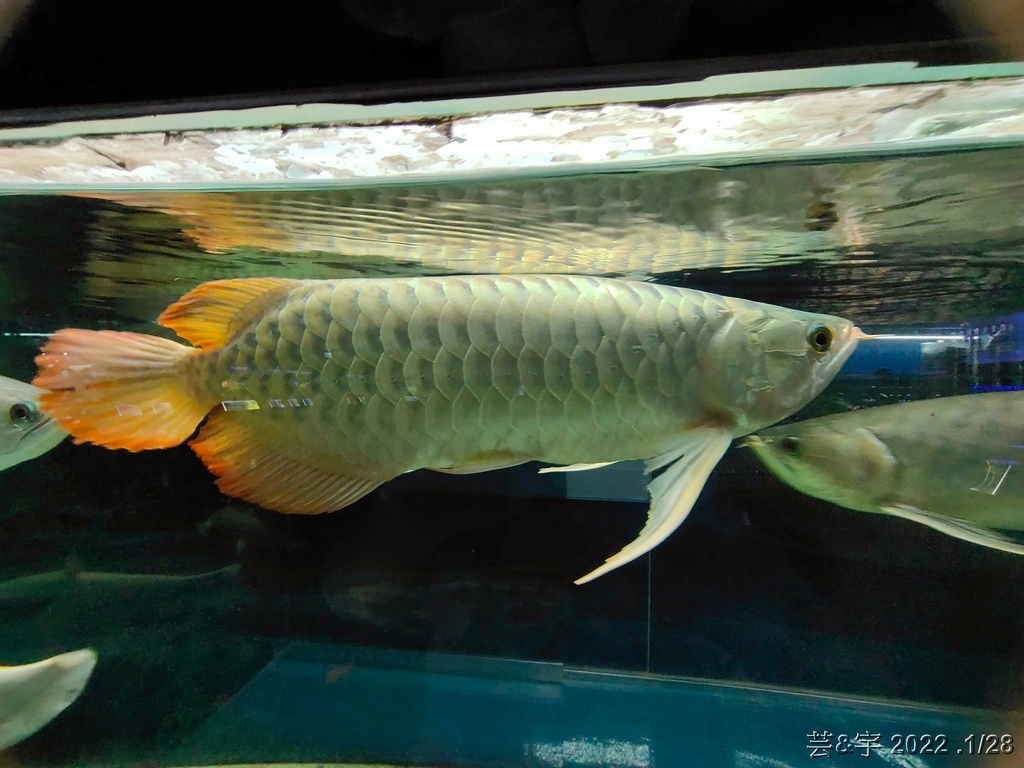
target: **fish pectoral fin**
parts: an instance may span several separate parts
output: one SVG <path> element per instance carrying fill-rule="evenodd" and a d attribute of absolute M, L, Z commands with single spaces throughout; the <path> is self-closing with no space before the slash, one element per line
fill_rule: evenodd
<path fill-rule="evenodd" d="M 608 466 L 618 462 L 610 461 L 612 462 L 586 463 L 580 463 L 571 465 L 546 467 L 539 470 L 539 474 L 552 473 L 561 473 L 587 471 Z"/>
<path fill-rule="evenodd" d="M 960 520 L 943 516 L 905 504 L 893 504 L 880 507 L 882 511 L 891 515 L 922 524 L 953 537 L 982 546 L 1014 554 L 1024 555 L 1024 545 L 992 529 L 970 523 Z"/>
<path fill-rule="evenodd" d="M 578 585 L 589 582 L 645 554 L 662 542 L 681 525 L 691 510 L 711 473 L 727 450 L 733 439 L 730 431 L 724 428 L 703 428 L 688 434 L 682 442 L 664 454 L 647 463 L 648 472 L 670 465 L 661 475 L 651 481 L 648 487 L 651 498 L 651 504 L 646 524 L 636 539 L 592 572 L 574 582 Z"/>
<path fill-rule="evenodd" d="M 479 455 L 469 461 L 454 467 L 445 468 L 429 467 L 431 471 L 457 475 L 472 474 L 514 467 L 532 460 L 506 451 L 496 451 Z"/>
<path fill-rule="evenodd" d="M 260 417 L 258 412 L 236 411 L 215 411 L 190 445 L 207 467 L 218 477 L 217 485 L 224 494 L 244 499 L 271 510 L 291 514 L 317 514 L 345 508 L 393 477 L 398 473 L 369 472 L 366 468 L 346 466 L 345 460 L 339 457 L 331 469 L 325 469 L 305 450 L 299 448 L 291 455 L 267 446 L 256 436 L 246 422 Z"/>

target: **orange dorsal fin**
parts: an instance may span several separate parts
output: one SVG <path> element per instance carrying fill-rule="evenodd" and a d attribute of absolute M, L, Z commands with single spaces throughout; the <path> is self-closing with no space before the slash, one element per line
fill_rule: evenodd
<path fill-rule="evenodd" d="M 277 302 L 289 291 L 299 285 L 302 281 L 286 278 L 242 278 L 207 282 L 195 288 L 165 310 L 158 319 L 159 324 L 170 329 L 194 345 L 204 348 L 214 348 L 224 346 L 253 321 L 264 314 L 270 306 Z"/>
<path fill-rule="evenodd" d="M 214 410 L 196 438 L 189 444 L 209 469 L 218 477 L 217 485 L 223 493 L 257 504 L 267 509 L 289 514 L 318 514 L 345 508 L 399 473 L 362 465 L 335 456 L 328 463 L 300 444 L 282 445 L 281 438 L 258 424 L 268 416 L 258 411 L 232 411 Z"/>

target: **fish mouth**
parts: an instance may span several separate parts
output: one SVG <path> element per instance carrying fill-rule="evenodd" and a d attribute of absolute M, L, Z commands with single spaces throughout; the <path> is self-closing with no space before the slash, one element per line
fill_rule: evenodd
<path fill-rule="evenodd" d="M 68 434 L 57 421 L 49 417 L 45 417 L 38 422 L 32 425 L 22 433 L 18 439 L 18 450 L 33 452 L 41 450 L 46 452 L 64 440 Z"/>
<path fill-rule="evenodd" d="M 28 428 L 24 433 L 24 437 L 27 437 L 40 430 L 52 425 L 56 425 L 56 422 L 50 416 L 43 415 L 43 418 L 37 423 Z"/>

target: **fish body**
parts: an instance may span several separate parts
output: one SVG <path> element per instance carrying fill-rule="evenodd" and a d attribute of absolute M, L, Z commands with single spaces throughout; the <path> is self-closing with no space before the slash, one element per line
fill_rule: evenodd
<path fill-rule="evenodd" d="M 44 414 L 39 407 L 39 401 L 44 391 L 30 384 L 0 376 L 0 471 L 43 455 L 64 440 L 68 435 L 54 420 Z"/>
<path fill-rule="evenodd" d="M 43 727 L 75 701 L 84 689 L 97 662 L 97 654 L 89 648 L 55 656 L 35 663 L 10 667 L 0 667 L 0 751 L 27 738 Z"/>
<path fill-rule="evenodd" d="M 761 431 L 747 441 L 774 475 L 797 490 L 853 510 L 894 515 L 919 522 L 960 538 L 1011 552 L 1024 550 L 992 529 L 1024 531 L 1024 392 L 1008 391 L 929 399 L 831 415 Z"/>
<path fill-rule="evenodd" d="M 324 280 L 246 279 L 205 283 L 166 310 L 158 321 L 198 347 L 138 334 L 66 329 L 55 334 L 40 353 L 37 384 L 55 390 L 42 398 L 42 408 L 80 441 L 133 450 L 169 447 L 185 441 L 205 417 L 210 416 L 191 446 L 217 476 L 221 491 L 285 513 L 317 513 L 343 508 L 400 473 L 421 469 L 466 474 L 539 461 L 579 470 L 623 460 L 649 459 L 649 471 L 670 467 L 651 483 L 652 507 L 641 537 L 586 580 L 649 551 L 683 521 L 709 474 L 734 438 L 770 424 L 798 410 L 830 382 L 855 346 L 861 332 L 847 320 L 669 286 L 583 276 L 508 276 Z"/>

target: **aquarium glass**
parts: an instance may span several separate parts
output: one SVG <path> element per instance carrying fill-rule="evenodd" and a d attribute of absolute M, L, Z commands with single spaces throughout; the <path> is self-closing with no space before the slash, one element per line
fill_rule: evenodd
<path fill-rule="evenodd" d="M 135 452 L 69 440 L 3 471 L 0 496 L 0 664 L 21 665 L 88 647 L 99 659 L 78 700 L 9 750 L 15 765 L 203 765 L 237 763 L 383 763 L 407 765 L 803 765 L 813 759 L 927 767 L 972 758 L 1010 766 L 1014 730 L 1002 719 L 1021 704 L 1024 559 L 896 516 L 853 510 L 802 493 L 779 480 L 738 440 L 715 467 L 684 524 L 652 551 L 586 585 L 572 583 L 630 542 L 646 522 L 648 477 L 640 459 L 577 473 L 539 473 L 538 462 L 473 474 L 409 471 L 336 513 L 282 514 L 221 492 L 212 473 L 188 444 Z M 656 282 L 849 318 L 869 334 L 828 387 L 788 421 L 931 398 L 1024 389 L 1024 151 L 1007 148 L 804 164 L 760 162 L 729 167 L 325 189 L 7 195 L 0 199 L 0 375 L 32 382 L 40 347 L 60 328 L 124 331 L 175 338 L 156 318 L 188 291 L 212 280 L 272 277 L 314 279 L 549 273 Z M 1003 462 L 982 492 L 1008 493 L 1021 468 Z M 1000 756 L 976 756 L 990 742 Z"/>

